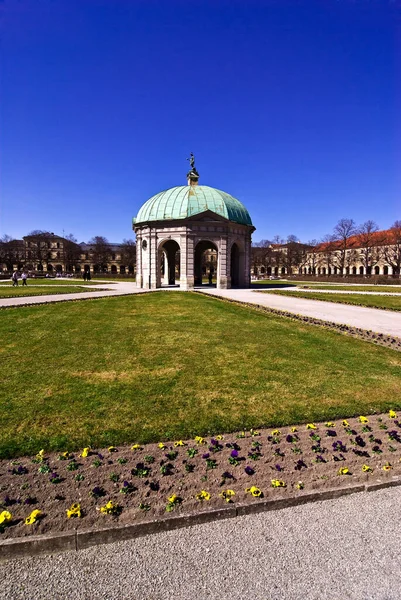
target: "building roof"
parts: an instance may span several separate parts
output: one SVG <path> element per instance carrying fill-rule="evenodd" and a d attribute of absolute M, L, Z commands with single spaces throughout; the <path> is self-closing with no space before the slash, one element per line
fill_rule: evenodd
<path fill-rule="evenodd" d="M 365 234 L 357 234 L 349 237 L 346 243 L 346 249 L 354 249 L 366 247 L 372 247 L 396 244 L 400 237 L 400 231 L 396 228 L 390 228 L 392 229 L 373 232 L 369 235 Z M 334 250 L 339 250 L 343 248 L 343 243 L 340 239 L 327 242 L 323 242 L 316 247 L 317 251 Z"/>
<path fill-rule="evenodd" d="M 180 220 L 185 219 L 209 210 L 229 220 L 240 224 L 252 226 L 252 222 L 249 213 L 243 204 L 238 200 L 226 192 L 208 186 L 200 185 L 192 186 L 191 185 L 174 187 L 161 192 L 150 198 L 140 209 L 137 216 L 133 221 L 134 224 L 138 224 L 153 221 Z"/>

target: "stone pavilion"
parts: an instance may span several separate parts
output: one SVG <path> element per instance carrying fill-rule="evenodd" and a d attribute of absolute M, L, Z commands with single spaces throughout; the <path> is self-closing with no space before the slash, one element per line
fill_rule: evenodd
<path fill-rule="evenodd" d="M 199 174 L 195 167 L 194 157 L 191 153 L 190 163 L 191 168 L 187 175 L 187 185 L 170 188 L 155 195 L 143 204 L 133 222 L 133 228 L 137 237 L 136 278 L 138 288 L 156 289 L 166 285 L 177 285 L 186 291 L 202 284 L 202 254 L 213 249 L 217 259 L 215 276 L 217 288 L 250 287 L 251 234 L 255 230 L 247 210 L 241 202 L 229 194 L 215 188 L 198 184 Z"/>

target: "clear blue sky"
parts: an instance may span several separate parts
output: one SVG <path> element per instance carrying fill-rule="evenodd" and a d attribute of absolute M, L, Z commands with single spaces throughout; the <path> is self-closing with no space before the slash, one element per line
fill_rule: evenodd
<path fill-rule="evenodd" d="M 0 4 L 2 37 L 1 111 L 1 176 L 0 233 L 20 237 L 35 228 L 75 234 L 80 242 L 100 234 L 115 242 L 132 237 L 131 220 L 143 202 L 162 189 L 186 184 L 189 151 L 194 152 L 201 183 L 220 188 L 239 198 L 247 206 L 257 230 L 253 240 L 294 233 L 303 241 L 329 234 L 339 218 L 352 216 L 358 223 L 372 218 L 384 229 L 401 216 L 401 1 L 395 0 L 5 0 Z"/>

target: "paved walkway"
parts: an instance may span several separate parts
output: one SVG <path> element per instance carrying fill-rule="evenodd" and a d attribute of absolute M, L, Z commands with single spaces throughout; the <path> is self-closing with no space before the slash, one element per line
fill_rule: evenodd
<path fill-rule="evenodd" d="M 251 289 L 240 289 L 220 290 L 205 287 L 201 290 L 208 294 L 234 300 L 272 308 L 336 323 L 343 324 L 392 336 L 401 337 L 401 313 L 377 309 L 339 304 L 317 300 L 313 300 L 262 293 Z"/>
<path fill-rule="evenodd" d="M 35 296 L 25 296 L 10 298 L 0 298 L 0 308 L 5 307 L 20 306 L 36 304 L 45 304 L 51 302 L 58 302 L 72 300 L 79 300 L 91 298 L 96 298 L 114 296 L 119 296 L 129 294 L 143 293 L 149 290 L 138 289 L 135 283 L 130 281 L 123 281 L 110 284 L 110 281 L 99 282 L 99 284 L 87 286 L 88 292 L 70 293 Z M 85 288 L 85 283 L 73 283 L 77 280 L 71 280 L 71 285 L 80 285 Z M 41 285 L 34 288 L 43 290 L 45 286 Z M 50 287 L 54 288 L 55 284 Z M 105 290 L 108 286 L 109 290 Z"/>
<path fill-rule="evenodd" d="M 196 526 L 75 552 L 15 560 L 0 564 L 0 600 L 167 600 L 245 600 L 399 600 L 401 593 L 401 543 L 398 531 L 401 518 L 401 487 L 355 494 L 347 497 Z"/>
<path fill-rule="evenodd" d="M 263 293 L 259 290 L 247 289 L 236 289 L 224 290 L 203 286 L 197 290 L 208 294 L 234 300 L 272 308 L 336 323 L 343 324 L 401 338 L 401 313 L 377 309 L 339 304 L 329 302 L 312 300 L 301 298 Z M 126 295 L 128 294 L 149 293 L 149 290 L 138 289 L 133 281 L 119 281 L 112 284 L 108 281 L 99 281 L 98 285 L 88 286 L 88 292 L 12 298 L 0 298 L 0 307 L 19 306 L 63 301 Z M 170 287 L 162 291 L 179 291 L 179 287 Z M 110 290 L 103 290 L 109 285 Z"/>

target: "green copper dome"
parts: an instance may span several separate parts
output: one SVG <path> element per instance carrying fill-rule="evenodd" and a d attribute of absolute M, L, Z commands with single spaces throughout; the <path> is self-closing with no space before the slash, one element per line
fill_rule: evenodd
<path fill-rule="evenodd" d="M 184 186 L 174 187 L 159 193 L 149 199 L 140 209 L 137 216 L 133 221 L 135 225 L 151 221 L 160 221 L 185 219 L 209 210 L 231 221 L 244 225 L 253 226 L 249 213 L 243 204 L 238 200 L 226 192 L 207 186 L 202 185 Z"/>

